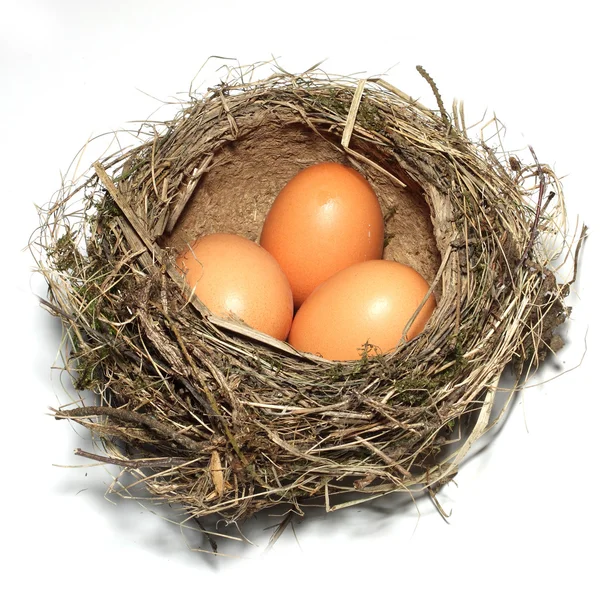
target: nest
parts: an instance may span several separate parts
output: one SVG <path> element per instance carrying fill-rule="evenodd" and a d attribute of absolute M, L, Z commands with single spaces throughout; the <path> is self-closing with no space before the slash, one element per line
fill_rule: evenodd
<path fill-rule="evenodd" d="M 561 186 L 551 169 L 529 152 L 529 160 L 506 154 L 497 143 L 470 140 L 460 102 L 447 111 L 429 75 L 438 106 L 432 111 L 381 79 L 334 78 L 315 69 L 297 76 L 279 71 L 264 80 L 247 82 L 243 72 L 231 72 L 224 82 L 189 101 L 172 121 L 144 126 L 137 146 L 97 162 L 78 188 L 68 187 L 41 213 L 42 225 L 36 241 L 43 252 L 38 264 L 50 287 L 45 306 L 64 322 L 67 367 L 77 389 L 94 391 L 99 401 L 56 409 L 55 417 L 77 422 L 91 430 L 104 449 L 100 454 L 81 453 L 118 466 L 144 483 L 154 499 L 183 507 L 189 518 L 214 516 L 239 521 L 266 507 L 285 503 L 301 514 L 308 504 L 333 510 L 394 492 L 434 491 L 452 478 L 472 444 L 490 427 L 493 402 L 500 375 L 510 363 L 521 380 L 561 343 L 554 330 L 569 314 L 563 302 L 570 285 L 556 283 L 548 241 L 563 240 L 564 210 Z M 388 354 L 335 363 L 298 352 L 289 346 L 238 323 L 215 317 L 191 294 L 173 261 L 179 250 L 201 234 L 232 231 L 257 241 L 265 214 L 282 186 L 303 167 L 328 159 L 355 167 L 371 182 L 381 202 L 386 225 L 385 257 L 409 264 L 424 274 L 438 303 L 424 333 Z"/>

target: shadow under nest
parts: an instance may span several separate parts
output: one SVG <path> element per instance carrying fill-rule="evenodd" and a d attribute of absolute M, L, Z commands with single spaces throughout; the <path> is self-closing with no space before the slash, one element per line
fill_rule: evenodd
<path fill-rule="evenodd" d="M 559 343 L 553 331 L 568 315 L 563 300 L 569 287 L 557 283 L 541 238 L 559 236 L 564 206 L 560 185 L 550 168 L 535 159 L 528 165 L 468 136 L 461 104 L 447 113 L 434 85 L 439 108 L 431 111 L 381 79 L 330 78 L 315 71 L 298 75 L 280 73 L 252 84 L 235 77 L 191 101 L 157 133 L 152 125 L 138 147 L 100 161 L 78 189 L 66 189 L 44 214 L 37 244 L 45 251 L 39 266 L 50 287 L 46 307 L 63 321 L 67 333 L 68 367 L 77 388 L 97 392 L 98 405 L 58 409 L 55 416 L 83 424 L 99 438 L 106 453 L 96 459 L 119 465 L 143 483 L 157 501 L 181 504 L 192 518 L 220 515 L 229 521 L 241 520 L 266 507 L 290 502 L 300 514 L 303 504 L 321 504 L 330 510 L 397 491 L 434 490 L 452 478 L 471 445 L 487 430 L 495 388 L 502 371 L 512 362 L 519 377 Z M 263 218 L 282 186 L 303 167 L 328 159 L 358 168 L 379 196 L 386 225 L 385 258 L 407 263 L 424 274 L 438 303 L 424 333 L 390 353 L 346 362 L 331 362 L 303 353 L 243 325 L 214 317 L 190 292 L 173 262 L 179 250 L 199 235 L 220 231 L 258 239 Z M 467 415 L 472 415 L 470 428 L 456 450 L 445 451 Z"/>

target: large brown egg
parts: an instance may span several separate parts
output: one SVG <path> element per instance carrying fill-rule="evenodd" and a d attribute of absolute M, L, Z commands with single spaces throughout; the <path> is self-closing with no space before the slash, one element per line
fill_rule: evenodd
<path fill-rule="evenodd" d="M 429 290 L 429 285 L 418 272 L 407 266 L 394 261 L 376 260 L 356 264 L 337 273 L 316 289 L 301 306 L 293 321 L 288 340 L 296 349 L 318 355 L 331 360 L 349 360 L 361 358 L 366 343 L 375 346 L 377 352 L 385 353 L 395 348 L 402 338 L 404 329 Z M 423 330 L 436 305 L 435 299 L 431 294 L 407 332 L 406 340 L 410 340 Z"/>
<path fill-rule="evenodd" d="M 210 311 L 221 317 L 241 320 L 251 327 L 281 340 L 287 337 L 293 317 L 293 298 L 287 278 L 275 259 L 261 246 L 241 236 L 230 234 L 211 234 L 199 239 L 177 258 L 176 263 L 185 274 L 187 282 Z"/>
<path fill-rule="evenodd" d="M 355 170 L 337 163 L 322 163 L 306 168 L 289 181 L 276 198 L 265 220 L 259 243 L 276 258 L 289 280 L 293 292 L 295 308 L 299 307 L 315 288 L 337 272 L 353 264 L 383 257 L 384 225 L 381 209 L 377 197 L 367 180 Z"/>

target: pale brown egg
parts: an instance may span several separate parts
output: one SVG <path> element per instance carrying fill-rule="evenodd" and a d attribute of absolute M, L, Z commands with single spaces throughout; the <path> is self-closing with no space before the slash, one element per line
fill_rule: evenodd
<path fill-rule="evenodd" d="M 403 331 L 429 290 L 429 285 L 420 274 L 408 266 L 389 260 L 374 260 L 356 264 L 337 273 L 316 289 L 301 306 L 293 321 L 288 340 L 291 345 L 301 351 L 319 355 L 330 360 L 347 360 L 358 359 L 363 355 L 366 343 L 375 346 L 368 354 L 385 353 L 394 349 L 402 339 Z M 407 332 L 406 339 L 410 340 L 422 332 L 436 305 L 435 298 L 431 294 Z"/>
<path fill-rule="evenodd" d="M 368 181 L 356 170 L 337 163 L 322 163 L 306 168 L 289 181 L 276 198 L 265 220 L 260 240 L 261 245 L 276 258 L 289 280 L 294 297 L 294 304 L 297 309 L 315 288 L 337 272 L 353 264 L 382 257 L 384 237 L 384 223 L 378 199 Z"/>
<path fill-rule="evenodd" d="M 289 331 L 293 316 L 293 297 L 287 278 L 275 259 L 261 246 L 241 236 L 230 234 L 211 234 L 199 239 L 177 258 L 176 263 L 185 274 L 187 282 L 210 311 L 221 317 L 241 320 L 251 327 L 284 341 Z"/>

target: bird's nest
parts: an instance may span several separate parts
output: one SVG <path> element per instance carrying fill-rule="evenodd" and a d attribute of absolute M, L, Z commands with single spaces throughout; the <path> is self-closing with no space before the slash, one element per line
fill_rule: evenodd
<path fill-rule="evenodd" d="M 266 507 L 286 503 L 300 513 L 307 504 L 319 504 L 331 510 L 394 492 L 433 491 L 453 477 L 471 445 L 489 428 L 492 404 L 501 372 L 511 363 L 521 381 L 560 341 L 554 330 L 569 314 L 563 300 L 571 283 L 558 284 L 552 266 L 554 254 L 546 249 L 563 239 L 565 223 L 562 189 L 552 170 L 528 150 L 524 158 L 506 154 L 498 141 L 471 140 L 460 103 L 447 110 L 427 73 L 438 106 L 432 111 L 380 78 L 360 79 L 332 77 L 317 69 L 296 76 L 279 70 L 265 80 L 248 82 L 239 70 L 201 96 L 192 97 L 172 121 L 145 124 L 139 145 L 97 162 L 78 188 L 68 187 L 41 213 L 42 223 L 34 244 L 41 251 L 37 262 L 50 287 L 44 305 L 65 324 L 66 368 L 78 389 L 97 392 L 97 402 L 56 409 L 56 417 L 77 422 L 91 430 L 104 449 L 95 459 L 119 465 L 142 482 L 157 500 L 182 505 L 190 517 L 217 515 L 236 522 Z M 190 293 L 173 262 L 178 252 L 197 236 L 217 231 L 238 233 L 257 240 L 265 214 L 282 186 L 303 167 L 328 159 L 349 164 L 363 173 L 378 193 L 386 224 L 386 258 L 410 264 L 426 276 L 438 305 L 423 334 L 388 354 L 336 363 L 299 353 L 288 345 L 240 324 L 215 317 Z"/>

